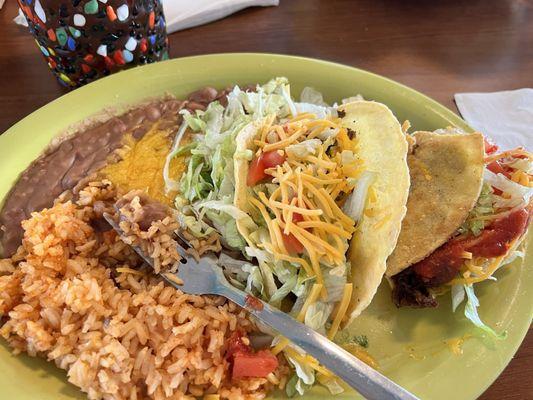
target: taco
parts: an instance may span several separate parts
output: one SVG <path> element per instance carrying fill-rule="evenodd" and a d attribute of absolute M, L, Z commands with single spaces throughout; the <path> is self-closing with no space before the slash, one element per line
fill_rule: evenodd
<path fill-rule="evenodd" d="M 227 95 L 227 104 L 211 103 L 205 111 L 183 114 L 188 129 L 197 132 L 187 145 L 175 144 L 173 154 L 190 154 L 188 166 L 180 182 L 169 181 L 169 188 L 177 187 L 176 208 L 183 226 L 200 242 L 216 232 L 223 247 L 219 263 L 231 283 L 287 312 L 314 329 L 333 339 L 340 327 L 359 315 L 370 302 L 384 274 L 386 260 L 394 248 L 406 210 L 409 182 L 406 158 L 408 145 L 397 119 L 384 104 L 351 98 L 339 106 L 328 106 L 317 91 L 305 88 L 300 103 L 292 99 L 287 79 L 279 78 L 245 92 L 237 87 Z M 338 389 L 330 379 L 325 379 L 316 361 L 312 362 L 281 337 L 274 337 L 272 352 L 284 354 L 296 371 L 291 385 L 301 391 L 321 376 L 334 391 Z"/>
<path fill-rule="evenodd" d="M 479 302 L 474 293 L 473 284 L 493 278 L 494 272 L 522 254 L 517 249 L 524 238 L 528 227 L 531 207 L 533 160 L 532 155 L 522 148 L 502 152 L 479 133 L 466 134 L 453 130 L 435 132 L 416 132 L 412 135 L 414 142 L 408 158 L 411 180 L 411 185 L 406 214 L 396 248 L 387 261 L 387 270 L 386 274 L 393 286 L 393 300 L 397 306 L 434 307 L 438 305 L 437 296 L 451 288 L 454 311 L 467 298 L 465 314 L 473 322 L 491 334 L 498 336 L 495 332 L 480 321 L 476 309 Z"/>
<path fill-rule="evenodd" d="M 335 330 L 341 321 L 348 322 L 357 316 L 370 302 L 378 287 L 384 272 L 386 259 L 394 248 L 405 209 L 406 195 L 409 183 L 405 160 L 407 144 L 398 122 L 386 106 L 373 102 L 358 101 L 338 107 L 339 118 L 327 116 L 321 118 L 311 113 L 294 115 L 290 118 L 281 120 L 267 119 L 253 123 L 236 137 L 237 154 L 246 155 L 235 157 L 235 206 L 246 213 L 247 217 L 236 221 L 239 232 L 246 240 L 250 253 L 262 255 L 258 258 L 261 269 L 276 269 L 276 263 L 287 262 L 297 280 L 312 280 L 312 286 L 320 296 L 312 301 L 315 306 L 324 309 L 321 326 L 327 322 L 336 302 L 344 300 L 339 308 L 347 316 L 332 318 Z M 387 152 L 382 151 L 383 142 L 388 144 Z M 272 285 L 272 296 L 276 296 L 277 289 Z M 299 300 L 305 302 L 305 294 Z"/>

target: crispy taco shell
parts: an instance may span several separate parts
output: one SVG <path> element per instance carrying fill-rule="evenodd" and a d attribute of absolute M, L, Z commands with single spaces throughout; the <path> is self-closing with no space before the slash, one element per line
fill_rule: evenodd
<path fill-rule="evenodd" d="M 344 114 L 342 125 L 355 133 L 357 142 L 357 156 L 362 159 L 365 169 L 374 175 L 371 186 L 374 196 L 372 201 L 367 201 L 363 215 L 351 240 L 347 258 L 352 267 L 350 277 L 353 287 L 352 297 L 348 313 L 349 319 L 347 323 L 357 316 L 368 306 L 378 287 L 385 271 L 387 258 L 394 249 L 400 230 L 402 220 L 406 212 L 406 204 L 409 188 L 409 176 L 406 158 L 408 147 L 404 134 L 397 119 L 385 105 L 376 102 L 359 101 L 339 106 L 340 114 Z M 249 161 L 241 158 L 235 158 L 235 178 L 236 184 L 235 205 L 242 210 L 248 212 L 246 179 L 248 174 Z M 261 124 L 256 123 L 248 126 L 239 133 L 236 140 L 237 155 L 248 149 L 255 150 L 254 139 Z M 236 221 L 240 234 L 247 238 L 251 228 L 242 221 Z"/>
<path fill-rule="evenodd" d="M 465 220 L 479 197 L 483 181 L 484 159 L 484 148 L 483 137 L 480 133 L 460 134 L 442 134 L 420 131 L 413 134 L 416 142 L 407 158 L 410 172 L 411 184 L 406 214 L 395 250 L 388 259 L 386 276 L 391 277 L 426 257 L 450 238 Z"/>
<path fill-rule="evenodd" d="M 343 125 L 356 133 L 358 142 L 358 156 L 362 157 L 366 170 L 376 173 L 372 186 L 375 196 L 375 202 L 367 202 L 363 216 L 350 243 L 348 258 L 352 265 L 351 276 L 354 286 L 349 311 L 349 322 L 359 315 L 370 303 L 378 288 L 386 268 L 386 261 L 395 247 L 400 231 L 402 220 L 406 213 L 406 204 L 410 183 L 410 179 L 406 159 L 408 147 L 405 136 L 397 119 L 385 105 L 374 102 L 359 101 L 341 106 L 339 111 L 344 111 Z"/>

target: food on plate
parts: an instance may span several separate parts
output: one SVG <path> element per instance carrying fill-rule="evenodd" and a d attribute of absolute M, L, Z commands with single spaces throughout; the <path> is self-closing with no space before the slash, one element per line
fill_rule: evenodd
<path fill-rule="evenodd" d="M 188 295 L 165 285 L 115 233 L 102 217 L 103 212 L 114 213 L 116 204 L 123 204 L 140 194 L 129 190 L 142 189 L 139 198 L 140 213 L 133 211 L 137 225 L 129 232 L 131 237 L 150 238 L 160 261 L 159 270 L 171 269 L 173 256 L 172 237 L 180 223 L 166 214 L 174 200 L 164 192 L 163 168 L 175 134 L 181 125 L 180 109 L 199 110 L 226 92 L 206 88 L 181 101 L 169 97 L 144 104 L 108 121 L 84 124 L 76 134 L 56 139 L 39 159 L 26 169 L 5 199 L 0 215 L 2 226 L 1 240 L 4 259 L 0 259 L 0 334 L 16 352 L 45 357 L 67 372 L 68 380 L 86 393 L 90 399 L 153 399 L 198 397 L 217 399 L 258 399 L 274 388 L 283 387 L 287 380 L 288 368 L 283 358 L 272 355 L 267 344 L 253 347 L 253 337 L 260 333 L 246 311 L 220 297 Z M 169 174 L 178 180 L 185 167 L 182 159 L 177 155 L 168 167 Z M 203 240 L 193 241 L 199 252 L 218 244 Z"/>
<path fill-rule="evenodd" d="M 243 347 L 258 361 L 265 359 L 271 364 L 260 368 L 248 368 L 248 379 L 232 373 L 231 339 L 249 343 L 249 335 L 257 330 L 245 311 L 220 297 L 188 295 L 164 284 L 161 279 L 147 270 L 137 255 L 111 230 L 100 232 L 95 227 L 104 209 L 110 211 L 117 194 L 110 182 L 93 182 L 79 192 L 79 201 L 58 201 L 51 208 L 36 212 L 23 222 L 24 234 L 23 244 L 12 258 L 0 261 L 0 313 L 5 319 L 0 332 L 17 353 L 24 351 L 33 356 L 43 356 L 67 372 L 69 382 L 79 387 L 92 399 L 156 399 L 201 397 L 216 393 L 222 399 L 263 398 L 265 391 L 283 382 L 286 371 L 271 354 L 255 353 L 247 346 Z M 149 228 L 156 230 L 161 242 L 172 233 L 173 225 L 160 220 Z"/>
<path fill-rule="evenodd" d="M 474 293 L 473 284 L 493 278 L 495 271 L 523 254 L 519 248 L 528 228 L 531 211 L 533 156 L 522 148 L 501 152 L 479 133 L 466 134 L 455 130 L 447 130 L 435 132 L 414 132 L 414 144 L 408 157 L 411 179 L 411 185 L 406 214 L 396 249 L 389 258 L 386 273 L 393 285 L 393 299 L 397 306 L 434 307 L 438 305 L 436 296 L 451 288 L 454 311 L 466 298 L 465 315 L 475 324 L 494 336 L 501 337 L 479 319 L 477 312 L 478 300 Z"/>
<path fill-rule="evenodd" d="M 162 148 L 167 143 L 176 123 L 176 114 L 179 110 L 192 102 L 199 104 L 194 100 L 182 102 L 172 98 L 165 98 L 136 107 L 120 116 L 114 116 L 101 123 L 97 122 L 81 128 L 75 135 L 62 135 L 53 141 L 42 156 L 33 162 L 22 174 L 5 199 L 0 215 L 0 254 L 7 256 L 14 254 L 21 242 L 23 232 L 21 221 L 30 217 L 31 213 L 53 205 L 54 200 L 65 191 L 71 191 L 75 194 L 87 183 L 88 179 L 107 164 L 118 160 L 124 150 L 123 146 L 130 147 L 151 131 L 156 131 L 163 141 Z M 131 179 L 137 176 L 138 170 L 127 171 Z M 146 178 L 154 179 L 153 174 Z"/>
<path fill-rule="evenodd" d="M 227 96 L 227 106 L 212 102 L 204 112 L 183 113 L 187 127 L 197 133 L 187 144 L 181 144 L 183 131 L 177 134 L 169 160 L 175 155 L 190 154 L 187 169 L 180 182 L 167 177 L 167 190 L 177 192 L 175 203 L 179 219 L 197 239 L 218 234 L 221 244 L 232 253 L 223 254 L 219 262 L 231 283 L 289 313 L 309 326 L 333 339 L 341 326 L 357 316 L 370 302 L 383 276 L 386 259 L 394 247 L 405 211 L 409 182 L 406 160 L 407 143 L 399 123 L 388 108 L 382 104 L 357 100 L 334 106 L 325 104 L 320 94 L 309 88 L 303 91 L 301 103 L 292 100 L 288 82 L 281 77 L 249 91 L 234 88 Z M 283 338 L 275 337 L 273 353 L 284 353 L 296 372 L 287 390 L 303 393 L 305 388 L 326 375 L 333 391 L 341 390 L 316 361 L 307 357 Z M 384 142 L 389 150 L 381 151 Z"/>
<path fill-rule="evenodd" d="M 236 139 L 236 153 L 244 155 L 235 158 L 235 207 L 247 215 L 236 219 L 237 229 L 246 242 L 245 252 L 257 257 L 261 269 L 270 269 L 282 284 L 287 284 L 288 279 L 314 279 L 313 288 L 319 287 L 319 305 L 326 308 L 320 326 L 327 321 L 327 315 L 341 293 L 338 286 L 349 285 L 349 303 L 345 303 L 346 317 L 334 322 L 334 328 L 341 321 L 351 321 L 369 304 L 378 287 L 385 269 L 385 260 L 394 248 L 403 216 L 409 180 L 405 159 L 407 144 L 399 123 L 386 106 L 373 102 L 358 101 L 339 106 L 336 110 L 340 118 L 333 119 L 326 113 L 335 111 L 324 110 L 322 117 L 292 111 L 287 118 L 278 121 L 272 118 L 255 123 L 240 131 Z M 279 287 L 266 282 L 266 299 L 277 295 Z M 283 277 L 284 269 L 290 269 L 289 264 L 294 269 L 293 276 Z M 387 152 L 380 151 L 384 143 L 388 144 Z M 276 271 L 284 263 L 288 263 L 280 273 Z"/>
<path fill-rule="evenodd" d="M 298 103 L 291 96 L 288 81 L 279 77 L 263 85 L 221 90 L 203 88 L 182 101 L 169 97 L 144 104 L 104 122 L 86 123 L 76 134 L 57 138 L 42 156 L 26 169 L 5 199 L 0 215 L 0 241 L 4 258 L 0 262 L 0 333 L 15 351 L 42 356 L 66 370 L 69 381 L 82 389 L 92 399 L 178 398 L 259 399 L 275 388 L 284 388 L 290 395 L 301 394 L 317 382 L 336 394 L 344 390 L 336 378 L 314 359 L 252 319 L 247 311 L 218 296 L 191 296 L 164 284 L 159 274 L 179 269 L 176 241 L 185 242 L 192 257 L 216 252 L 220 264 L 231 283 L 277 306 L 330 338 L 369 304 L 385 271 L 385 262 L 394 247 L 406 209 L 409 181 L 406 158 L 408 144 L 398 122 L 386 106 L 356 98 L 329 107 L 316 90 L 305 88 Z M 119 238 L 103 218 L 103 212 L 116 216 L 125 235 Z M 153 270 L 129 246 L 139 246 L 155 260 Z M 353 352 L 365 356 L 360 345 Z"/>

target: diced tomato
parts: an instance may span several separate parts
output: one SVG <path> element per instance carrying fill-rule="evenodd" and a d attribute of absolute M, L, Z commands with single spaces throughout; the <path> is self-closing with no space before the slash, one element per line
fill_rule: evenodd
<path fill-rule="evenodd" d="M 440 247 L 425 259 L 413 265 L 412 267 L 415 273 L 430 287 L 439 286 L 448 282 L 456 276 L 464 262 L 462 256 L 464 251 L 472 253 L 473 257 L 493 258 L 505 255 L 509 249 L 510 244 L 524 233 L 528 226 L 530 213 L 525 208 L 514 212 L 502 218 L 497 220 L 491 225 L 485 228 L 479 236 L 474 236 L 466 238 L 452 239 Z"/>
<path fill-rule="evenodd" d="M 255 157 L 252 160 L 250 164 L 247 179 L 247 186 L 253 186 L 267 178 L 269 176 L 265 173 L 265 169 L 272 168 L 282 164 L 286 159 L 285 155 L 281 155 L 276 151 L 270 151 L 262 154 L 259 158 Z"/>
<path fill-rule="evenodd" d="M 491 140 L 484 137 L 484 144 L 485 152 L 487 155 L 491 154 L 495 152 L 499 149 L 497 145 L 492 142 Z"/>
<path fill-rule="evenodd" d="M 269 152 L 263 153 L 261 156 L 262 161 L 265 169 L 270 168 L 272 168 L 282 164 L 286 160 L 286 156 L 284 155 L 279 154 L 278 151 L 271 151 Z"/>
<path fill-rule="evenodd" d="M 292 234 L 286 234 L 282 233 L 283 237 L 283 240 L 285 247 L 290 254 L 300 254 L 304 251 L 304 247 L 300 241 Z"/>
<path fill-rule="evenodd" d="M 511 177 L 510 173 L 504 169 L 504 168 L 500 163 L 499 161 L 493 161 L 487 165 L 487 169 L 496 174 L 500 173 L 504 175 L 509 178 Z"/>
<path fill-rule="evenodd" d="M 298 213 L 293 213 L 292 217 L 292 221 L 296 223 L 299 222 L 303 221 L 304 219 L 302 215 Z"/>
<path fill-rule="evenodd" d="M 278 359 L 270 351 L 262 350 L 255 353 L 236 353 L 234 357 L 232 373 L 232 377 L 236 379 L 248 377 L 264 378 L 274 371 L 275 371 L 278 366 Z"/>
<path fill-rule="evenodd" d="M 261 181 L 267 178 L 267 174 L 265 173 L 265 169 L 263 164 L 261 158 L 254 157 L 251 162 L 249 168 L 247 179 L 247 186 L 254 186 Z"/>
<path fill-rule="evenodd" d="M 228 340 L 228 348 L 226 352 L 226 357 L 233 365 L 232 374 L 233 378 L 237 379 L 247 377 L 253 377 L 264 378 L 278 367 L 278 359 L 270 351 L 264 350 L 256 352 L 248 345 L 244 344 L 243 339 L 245 334 L 240 330 L 236 330 Z"/>

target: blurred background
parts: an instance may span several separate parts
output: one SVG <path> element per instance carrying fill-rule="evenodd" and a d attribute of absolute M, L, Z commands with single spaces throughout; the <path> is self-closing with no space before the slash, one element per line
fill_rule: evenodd
<path fill-rule="evenodd" d="M 533 86 L 533 2 L 529 0 L 456 0 L 440 1 L 408 0 L 281 0 L 279 6 L 247 8 L 225 18 L 200 26 L 169 34 L 170 58 L 209 53 L 230 52 L 271 52 L 320 58 L 347 64 L 384 75 L 424 92 L 449 107 L 453 106 L 453 93 L 473 91 L 493 91 Z M 16 105 L 8 114 L 0 111 L 0 131 L 4 131 L 17 120 L 62 94 L 66 90 L 57 85 L 26 27 L 15 24 L 12 19 L 17 15 L 18 5 L 15 0 L 7 0 L 0 11 L 0 109 Z"/>

